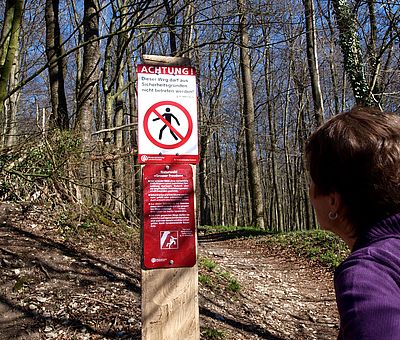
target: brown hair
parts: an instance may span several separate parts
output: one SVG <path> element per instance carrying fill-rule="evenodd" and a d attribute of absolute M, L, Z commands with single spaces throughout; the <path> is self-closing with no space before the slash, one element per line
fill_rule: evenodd
<path fill-rule="evenodd" d="M 306 144 L 306 162 L 312 179 L 315 185 L 317 194 L 325 194 L 337 192 L 341 195 L 345 208 L 346 217 L 355 229 L 355 233 L 359 234 L 376 222 L 380 219 L 400 212 L 400 117 L 392 113 L 385 113 L 373 108 L 354 107 L 351 111 L 336 115 L 321 126 L 310 136 Z"/>

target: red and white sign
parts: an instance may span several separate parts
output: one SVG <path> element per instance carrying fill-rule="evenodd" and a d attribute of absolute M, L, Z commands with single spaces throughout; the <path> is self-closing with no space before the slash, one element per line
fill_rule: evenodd
<path fill-rule="evenodd" d="M 189 267 L 194 266 L 196 262 L 196 246 L 194 190 L 193 170 L 191 164 L 173 164 L 169 165 L 155 164 L 144 165 L 142 172 L 143 196 L 143 266 L 148 269 L 158 268 Z"/>
<path fill-rule="evenodd" d="M 175 66 L 160 66 L 138 65 L 137 71 L 138 75 L 138 154 L 140 163 L 186 163 L 195 164 L 199 161 L 198 150 L 197 106 L 196 83 L 196 76 L 195 69 L 191 67 Z"/>

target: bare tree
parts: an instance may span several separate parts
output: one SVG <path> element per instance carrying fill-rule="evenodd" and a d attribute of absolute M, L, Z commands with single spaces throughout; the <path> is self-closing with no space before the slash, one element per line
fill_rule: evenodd
<path fill-rule="evenodd" d="M 164 5 L 165 7 L 167 18 L 166 18 L 169 35 L 170 50 L 171 56 L 175 56 L 177 52 L 177 37 L 175 19 L 176 13 L 175 15 L 174 6 L 174 0 L 170 1 L 171 0 L 163 0 Z"/>
<path fill-rule="evenodd" d="M 306 33 L 307 49 L 307 56 L 309 72 L 311 80 L 312 95 L 313 99 L 314 107 L 314 119 L 317 126 L 321 125 L 323 121 L 323 114 L 324 110 L 322 93 L 321 91 L 319 71 L 318 60 L 316 37 L 315 19 L 314 6 L 314 0 L 303 0 L 303 4 L 305 9 Z"/>
<path fill-rule="evenodd" d="M 11 121 L 6 122 L 5 105 L 5 101 L 8 95 L 8 85 L 13 65 L 19 44 L 19 36 L 23 13 L 22 4 L 23 6 L 23 0 L 7 0 L 6 3 L 3 23 L 0 40 L 0 109 L 0 133 L 1 139 L 0 144 L 3 145 L 6 141 L 6 131 L 11 128 L 5 124 L 12 124 Z"/>
<path fill-rule="evenodd" d="M 316 224 L 307 200 L 307 186 L 302 159 L 302 146 L 305 138 L 324 115 L 334 114 L 357 102 L 369 101 L 383 108 L 396 111 L 399 107 L 399 82 L 397 74 L 400 57 L 398 24 L 400 13 L 393 2 L 355 1 L 335 1 L 336 10 L 326 1 L 318 1 L 318 10 L 314 14 L 313 1 L 292 2 L 285 0 L 266 4 L 260 1 L 244 0 L 229 1 L 167 0 L 150 1 L 116 0 L 101 2 L 97 0 L 49 0 L 27 1 L 22 19 L 24 34 L 14 41 L 17 31 L 11 28 L 14 18 L 10 10 L 18 9 L 17 1 L 3 0 L 0 4 L 1 11 L 7 6 L 3 18 L 0 57 L 2 111 L 0 117 L 2 145 L 14 145 L 10 136 L 31 137 L 47 123 L 37 118 L 52 104 L 51 126 L 70 128 L 57 119 L 67 113 L 67 107 L 56 100 L 63 100 L 61 80 L 64 84 L 70 117 L 77 136 L 64 131 L 47 139 L 61 145 L 72 145 L 74 152 L 70 160 L 57 162 L 57 169 L 65 167 L 58 178 L 74 177 L 70 183 L 78 183 L 92 191 L 82 191 L 80 202 L 101 204 L 112 210 L 119 210 L 127 216 L 138 216 L 140 201 L 140 182 L 137 162 L 135 64 L 144 50 L 151 54 L 184 56 L 190 58 L 197 71 L 200 143 L 199 186 L 199 216 L 202 224 L 220 223 L 246 225 L 252 223 L 278 231 L 307 228 Z M 66 189 L 61 195 L 76 201 L 74 184 L 61 181 Z M 30 145 L 39 145 L 45 135 L 38 135 L 39 139 Z M 51 161 L 58 158 L 47 152 Z M 331 17 L 335 12 L 337 18 L 334 24 Z M 343 45 L 336 45 L 339 36 Z M 30 191 L 24 188 L 21 197 Z M 24 187 L 20 179 L 18 190 Z"/>
<path fill-rule="evenodd" d="M 254 106 L 253 89 L 251 71 L 251 64 L 249 52 L 249 37 L 247 27 L 246 11 L 245 0 L 238 0 L 239 22 L 240 46 L 240 63 L 242 75 L 244 102 L 243 112 L 245 119 L 245 132 L 247 148 L 247 154 L 250 170 L 251 191 L 253 203 L 253 224 L 260 228 L 265 228 L 263 201 L 261 187 L 260 173 L 257 158 L 257 154 L 255 134 L 255 119 Z"/>
<path fill-rule="evenodd" d="M 20 95 L 20 91 L 16 91 L 6 99 L 4 108 L 5 112 L 5 131 L 4 129 L 5 146 L 10 147 L 17 145 L 17 133 L 18 135 L 17 126 L 17 114 Z M 10 75 L 9 84 L 10 89 L 14 88 L 17 84 L 19 80 L 20 72 L 20 55 L 19 50 L 17 50 L 14 59 Z"/>
<path fill-rule="evenodd" d="M 76 119 L 75 130 L 80 134 L 82 141 L 83 162 L 81 164 L 79 171 L 79 177 L 87 189 L 90 185 L 91 181 L 89 151 L 90 151 L 93 116 L 93 111 L 95 103 L 96 93 L 98 82 L 99 46 L 98 38 L 99 36 L 99 11 L 98 0 L 84 0 L 84 18 L 83 22 L 84 30 L 84 48 L 81 81 L 78 96 L 77 115 Z M 83 190 L 79 196 L 81 201 L 88 198 L 89 190 Z"/>
<path fill-rule="evenodd" d="M 60 32 L 59 17 L 59 0 L 46 0 L 45 10 L 46 30 L 46 53 L 49 65 L 50 94 L 52 107 L 52 113 L 50 116 L 50 128 L 56 127 L 60 129 L 67 129 L 69 126 L 67 104 L 64 85 L 66 63 L 63 57 L 64 51 L 63 52 L 62 41 Z"/>
<path fill-rule="evenodd" d="M 373 101 L 370 92 L 369 86 L 365 76 L 365 68 L 359 38 L 357 34 L 356 23 L 356 19 L 354 14 L 346 0 L 332 0 L 332 4 L 335 12 L 337 24 L 339 31 L 339 39 L 344 61 L 344 66 L 350 81 L 355 99 L 357 103 L 365 105 L 372 105 Z"/>

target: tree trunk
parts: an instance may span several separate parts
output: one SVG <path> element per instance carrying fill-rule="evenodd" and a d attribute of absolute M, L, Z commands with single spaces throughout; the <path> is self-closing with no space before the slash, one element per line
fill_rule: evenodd
<path fill-rule="evenodd" d="M 107 131 L 104 133 L 103 142 L 103 152 L 106 154 L 111 154 L 113 150 L 114 144 L 113 133 L 109 130 L 113 128 L 114 101 L 115 99 L 112 91 L 114 88 L 115 77 L 112 73 L 112 66 L 115 62 L 113 59 L 114 51 L 114 43 L 113 45 L 114 36 L 108 36 L 104 52 L 104 59 L 102 77 L 102 87 L 104 99 L 104 112 L 103 119 L 104 127 Z M 104 202 L 103 204 L 108 208 L 112 210 L 113 208 L 113 183 L 114 165 L 112 160 L 104 160 L 102 165 L 103 181 L 103 186 L 105 193 Z M 110 31 L 114 31 L 115 27 L 116 13 L 114 12 L 110 24 Z"/>
<path fill-rule="evenodd" d="M 195 4 L 194 0 L 184 0 L 185 4 L 184 16 L 184 20 L 182 29 L 180 49 L 180 53 L 181 55 L 190 59 L 192 53 L 191 49 L 192 43 L 192 37 L 194 29 L 194 22 Z"/>
<path fill-rule="evenodd" d="M 115 210 L 119 212 L 124 216 L 125 215 L 124 194 L 124 163 L 125 159 L 123 157 L 119 157 L 116 161 L 115 166 L 115 179 L 114 194 L 116 199 L 115 206 Z M 124 85 L 124 75 L 120 73 L 117 80 L 116 89 L 117 94 L 116 98 L 115 107 L 115 126 L 119 127 L 124 125 L 124 113 L 123 96 L 121 92 Z M 115 138 L 115 145 L 117 153 L 121 153 L 124 151 L 125 143 L 124 133 L 123 129 L 119 129 L 115 131 L 114 140 Z"/>
<path fill-rule="evenodd" d="M 209 144 L 209 136 L 208 132 L 204 135 L 203 133 L 200 137 L 200 152 L 199 171 L 200 201 L 200 225 L 210 225 L 211 221 L 210 194 L 207 186 L 208 178 L 207 174 L 208 170 L 208 159 L 206 156 L 208 150 Z M 200 119 L 201 115 L 202 110 L 200 110 Z"/>
<path fill-rule="evenodd" d="M 99 34 L 98 0 L 84 0 L 84 19 L 83 23 L 84 29 L 84 44 L 83 60 L 81 80 L 78 96 L 77 116 L 75 128 L 77 132 L 81 135 L 82 143 L 82 162 L 79 171 L 79 178 L 84 188 L 89 188 L 91 183 L 91 172 L 89 152 L 90 152 L 92 126 L 93 120 L 93 107 L 96 101 L 96 91 L 98 83 L 99 46 L 98 38 Z M 89 190 L 85 189 L 80 192 L 79 199 L 81 202 L 90 200 L 89 194 Z"/>
<path fill-rule="evenodd" d="M 318 60 L 316 41 L 315 17 L 314 10 L 314 0 L 303 0 L 305 10 L 306 28 L 307 54 L 308 65 L 311 82 L 312 94 L 314 106 L 314 121 L 317 126 L 321 125 L 323 121 L 323 114 L 324 110 L 323 103 L 323 99 L 321 90 L 319 73 Z"/>
<path fill-rule="evenodd" d="M 66 63 L 64 62 L 65 58 L 62 57 L 63 53 L 62 43 L 59 24 L 59 0 L 46 0 L 45 10 L 46 32 L 46 52 L 49 68 L 50 93 L 52 108 L 52 113 L 50 116 L 50 128 L 67 129 L 69 126 L 67 104 L 64 84 Z"/>
<path fill-rule="evenodd" d="M 215 148 L 214 153 L 215 151 L 216 174 L 217 174 L 216 179 L 216 194 L 217 202 L 216 202 L 218 221 L 218 225 L 225 226 L 225 214 L 226 204 L 224 188 L 224 175 L 220 144 L 220 137 L 218 131 L 215 135 L 215 142 L 214 144 Z"/>
<path fill-rule="evenodd" d="M 130 131 L 130 142 L 131 152 L 134 154 L 132 168 L 133 166 L 133 186 L 132 190 L 133 200 L 133 213 L 138 213 L 140 210 L 141 199 L 141 195 L 140 188 L 141 190 L 140 171 L 140 166 L 138 162 L 136 149 L 137 151 L 137 127 L 138 119 L 137 115 L 136 98 L 136 92 L 134 80 L 134 74 L 133 69 L 131 63 L 128 62 L 127 65 L 128 70 L 129 92 L 129 114 L 130 124 L 134 126 Z M 131 54 L 128 50 L 128 55 L 132 55 Z"/>
<path fill-rule="evenodd" d="M 122 32 L 118 35 L 116 70 L 115 105 L 115 115 L 114 126 L 119 127 L 123 126 L 125 122 L 124 98 L 125 78 L 124 72 L 126 63 L 129 63 L 129 58 L 125 62 L 126 50 L 131 37 L 128 32 Z M 115 166 L 115 194 L 116 200 L 115 209 L 124 216 L 126 212 L 125 197 L 126 191 L 124 188 L 126 183 L 125 172 L 125 166 L 126 160 L 123 156 L 117 159 Z M 120 128 L 114 132 L 115 146 L 118 154 L 126 151 L 126 143 L 124 130 Z M 123 30 L 128 26 L 127 20 L 129 16 L 128 13 L 128 5 L 129 1 L 125 2 L 121 2 L 119 12 L 121 16 L 120 23 L 120 29 Z"/>
<path fill-rule="evenodd" d="M 251 72 L 251 64 L 249 52 L 249 37 L 247 29 L 247 22 L 245 14 L 246 12 L 244 0 L 238 0 L 239 19 L 240 43 L 240 62 L 242 77 L 244 97 L 244 108 L 243 113 L 245 117 L 247 153 L 250 173 L 250 190 L 252 197 L 253 207 L 252 205 L 253 215 L 253 219 L 252 224 L 260 228 L 264 229 L 265 227 L 263 203 L 261 187 L 260 173 L 257 158 L 255 131 L 255 120 L 254 105 L 253 90 Z"/>
<path fill-rule="evenodd" d="M 81 48 L 76 51 L 75 56 L 75 65 L 76 69 L 75 84 L 76 89 L 75 90 L 75 97 L 76 95 L 75 101 L 78 102 L 78 96 L 80 92 L 81 81 L 82 75 L 82 50 Z M 74 23 L 77 28 L 77 42 L 79 45 L 83 43 L 82 42 L 84 35 L 84 29 L 83 25 L 80 24 L 79 20 L 79 15 L 75 1 L 77 0 L 71 0 L 71 5 L 73 9 Z"/>
<path fill-rule="evenodd" d="M 267 100 L 267 110 L 268 122 L 269 138 L 266 142 L 270 144 L 267 150 L 269 150 L 271 162 L 270 166 L 272 181 L 273 197 L 272 201 L 276 204 L 271 204 L 271 216 L 275 216 L 271 220 L 271 225 L 273 221 L 273 225 L 277 230 L 282 231 L 281 229 L 282 225 L 281 221 L 280 200 L 281 202 L 280 194 L 278 186 L 277 164 L 276 157 L 277 149 L 276 124 L 275 120 L 276 120 L 272 103 L 273 101 L 271 93 L 270 80 L 270 73 L 271 75 L 270 66 L 269 55 L 265 55 L 264 65 L 265 83 L 265 88 Z"/>
<path fill-rule="evenodd" d="M 174 6 L 174 2 L 173 0 L 170 6 L 169 0 L 164 0 L 164 5 L 166 10 L 167 16 L 167 25 L 169 33 L 170 50 L 171 56 L 176 56 L 177 52 L 176 31 L 175 19 Z"/>
<path fill-rule="evenodd" d="M 7 94 L 9 79 L 12 72 L 13 65 L 19 44 L 19 36 L 23 12 L 22 6 L 23 4 L 23 0 L 7 0 L 5 7 L 5 10 L 3 24 L 0 41 L 1 50 L 0 61 L 0 138 L 1 136 L 0 147 L 3 146 L 6 140 L 5 135 L 6 131 L 10 128 L 6 126 L 5 105 L 5 101 L 7 97 Z"/>
<path fill-rule="evenodd" d="M 18 105 L 20 96 L 20 91 L 15 91 L 5 102 L 5 115 L 6 119 L 5 124 L 5 146 L 10 147 L 17 145 L 17 117 L 16 119 Z M 9 83 L 9 86 L 11 89 L 15 87 L 18 81 L 20 69 L 19 54 L 19 50 L 17 50 L 14 57 L 14 62 L 12 66 Z"/>
<path fill-rule="evenodd" d="M 243 165 L 241 162 L 241 158 L 244 141 L 244 136 L 245 132 L 244 129 L 244 118 L 242 114 L 240 128 L 235 151 L 236 151 L 235 156 L 234 188 L 233 193 L 234 191 L 233 218 L 233 225 L 238 226 L 239 215 L 240 207 L 240 190 L 239 192 L 240 169 Z"/>
<path fill-rule="evenodd" d="M 378 58 L 377 43 L 378 38 L 377 35 L 378 33 L 377 22 L 375 10 L 375 4 L 373 0 L 368 0 L 369 19 L 370 27 L 370 38 L 368 44 L 368 60 L 371 76 L 370 85 L 369 85 L 372 98 L 379 105 L 382 100 L 382 85 L 380 80 L 379 73 L 381 69 L 381 61 L 379 57 Z"/>
<path fill-rule="evenodd" d="M 368 84 L 365 77 L 363 57 L 361 50 L 360 43 L 355 25 L 356 19 L 347 1 L 345 0 L 332 0 L 333 7 L 335 12 L 337 24 L 339 31 L 339 40 L 344 60 L 344 67 L 348 75 L 356 102 L 360 104 L 369 106 L 373 104 Z"/>

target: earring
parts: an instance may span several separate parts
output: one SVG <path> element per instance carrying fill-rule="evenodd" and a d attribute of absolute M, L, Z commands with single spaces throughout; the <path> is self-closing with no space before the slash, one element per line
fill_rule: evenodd
<path fill-rule="evenodd" d="M 328 214 L 328 218 L 333 221 L 334 219 L 335 221 L 338 217 L 338 216 L 337 212 L 332 212 L 331 210 Z"/>

